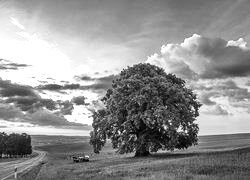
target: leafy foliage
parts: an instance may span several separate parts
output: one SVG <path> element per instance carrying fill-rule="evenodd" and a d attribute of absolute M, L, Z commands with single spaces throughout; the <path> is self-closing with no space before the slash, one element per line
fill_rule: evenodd
<path fill-rule="evenodd" d="M 9 157 L 18 156 L 22 156 L 27 155 L 32 153 L 31 139 L 30 135 L 28 135 L 25 133 L 19 134 L 13 133 L 9 135 L 3 132 L 4 133 L 0 133 L 0 158 L 4 155 Z"/>
<path fill-rule="evenodd" d="M 91 134 L 90 144 L 94 146 L 94 152 L 98 153 L 104 145 L 107 139 L 111 139 L 113 148 L 117 148 L 119 153 L 125 153 L 136 152 L 135 156 L 142 156 L 147 155 L 151 152 L 157 152 L 159 149 L 168 150 L 187 148 L 197 143 L 198 125 L 194 122 L 199 114 L 198 110 L 201 105 L 192 90 L 185 87 L 185 81 L 172 74 L 166 74 L 163 69 L 153 65 L 147 64 L 137 64 L 122 71 L 118 77 L 112 82 L 112 88 L 108 90 L 103 100 L 106 108 L 93 113 L 93 130 Z"/>

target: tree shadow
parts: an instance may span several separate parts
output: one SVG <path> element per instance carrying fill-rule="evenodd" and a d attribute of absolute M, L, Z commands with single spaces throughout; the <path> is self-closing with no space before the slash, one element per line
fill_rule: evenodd
<path fill-rule="evenodd" d="M 189 157 L 201 155 L 201 153 L 197 152 L 163 152 L 161 153 L 155 153 L 150 155 L 149 157 L 155 158 L 158 159 L 175 159 Z"/>
<path fill-rule="evenodd" d="M 250 152 L 250 147 L 239 147 L 241 148 L 233 149 L 215 150 L 195 152 L 161 152 L 153 153 L 148 156 L 142 157 L 128 157 L 126 158 L 133 159 L 146 159 L 144 158 L 153 159 L 176 159 L 190 157 L 197 156 L 214 155 L 218 155 L 228 153 L 245 153 Z"/>

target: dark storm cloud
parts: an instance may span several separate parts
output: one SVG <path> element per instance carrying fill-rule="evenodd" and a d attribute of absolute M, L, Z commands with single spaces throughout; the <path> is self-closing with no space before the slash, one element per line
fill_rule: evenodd
<path fill-rule="evenodd" d="M 17 70 L 21 68 L 30 66 L 31 65 L 24 64 L 14 63 L 8 60 L 2 59 L 0 59 L 0 70 Z"/>
<path fill-rule="evenodd" d="M 45 108 L 52 111 L 55 110 L 59 110 L 62 114 L 66 115 L 67 114 L 71 114 L 73 109 L 73 105 L 71 102 L 67 101 L 56 101 L 56 102 L 51 99 L 49 99 L 41 98 L 35 91 L 35 89 L 29 86 L 26 86 L 18 84 L 12 83 L 9 81 L 1 80 L 0 78 L 0 97 L 5 99 L 1 100 L 7 104 L 14 103 L 16 107 L 20 108 L 22 111 L 31 112 L 29 113 L 34 112 L 42 108 Z M 72 89 L 71 84 L 70 87 L 66 87 Z"/>
<path fill-rule="evenodd" d="M 23 111 L 29 112 L 33 112 L 39 109 L 44 108 L 48 109 L 49 110 L 58 110 L 57 103 L 51 99 L 36 98 L 28 96 L 16 96 L 14 97 L 10 97 L 4 101 L 2 101 L 8 104 L 13 103 L 14 103 L 16 107 L 20 108 Z"/>
<path fill-rule="evenodd" d="M 16 96 L 12 97 L 9 97 L 6 101 L 5 99 L 5 103 L 15 103 L 15 105 L 21 109 L 23 111 L 33 111 L 35 107 L 34 107 L 39 100 L 40 99 L 29 96 Z"/>
<path fill-rule="evenodd" d="M 111 88 L 112 84 L 112 81 L 119 76 L 115 75 L 108 75 L 110 76 L 99 77 L 101 78 L 96 78 L 92 79 L 95 81 L 93 81 L 94 83 L 90 85 L 84 86 L 82 86 L 82 89 L 87 89 L 95 91 L 105 91 L 110 88 Z"/>
<path fill-rule="evenodd" d="M 63 80 L 59 82 L 65 83 L 69 83 L 69 81 L 65 81 Z"/>
<path fill-rule="evenodd" d="M 57 102 L 59 106 L 59 111 L 60 109 L 59 114 L 67 115 L 71 115 L 74 108 L 73 104 L 69 101 L 67 100 L 65 101 L 57 101 Z"/>
<path fill-rule="evenodd" d="M 80 84 L 65 84 L 63 87 L 64 90 L 70 90 L 79 89 L 80 88 Z"/>
<path fill-rule="evenodd" d="M 38 87 L 35 88 L 42 90 L 57 91 L 59 92 L 61 90 L 70 90 L 79 89 L 80 87 L 80 85 L 78 84 L 67 84 L 63 85 L 53 84 L 47 84 L 43 85 L 39 85 Z"/>
<path fill-rule="evenodd" d="M 73 97 L 72 102 L 77 105 L 86 105 L 86 101 L 85 103 L 86 97 L 82 96 L 77 96 L 79 97 Z"/>
<path fill-rule="evenodd" d="M 72 122 L 67 121 L 63 116 L 50 112 L 47 110 L 40 109 L 32 113 L 28 113 L 24 114 L 20 109 L 12 105 L 4 104 L 0 103 L 0 115 L 1 119 L 6 120 L 4 121 L 14 122 L 29 123 L 38 126 L 52 126 L 56 128 L 78 129 L 89 130 L 91 129 L 91 127 L 87 125 L 78 123 Z"/>
<path fill-rule="evenodd" d="M 161 50 L 161 54 L 155 54 L 149 57 L 148 58 L 147 62 L 163 67 L 167 72 L 175 73 L 183 78 L 192 79 L 196 78 L 211 79 L 217 78 L 240 77 L 250 76 L 250 49 L 246 47 L 246 42 L 242 39 L 235 41 L 227 41 L 223 39 L 219 38 L 209 38 L 195 34 L 190 37 L 185 39 L 183 43 L 177 44 L 167 44 L 162 46 Z"/>
<path fill-rule="evenodd" d="M 206 78 L 218 78 L 231 77 L 246 76 L 250 75 L 250 50 L 237 46 L 232 46 L 228 45 L 228 41 L 219 38 L 215 39 L 202 37 L 199 40 L 197 51 L 199 54 L 209 58 L 210 60 L 210 67 L 207 68 L 201 75 L 201 77 Z"/>
<path fill-rule="evenodd" d="M 47 84 L 43 85 L 39 85 L 37 88 L 37 89 L 44 90 L 57 91 L 62 89 L 63 87 L 63 86 L 56 84 Z"/>
<path fill-rule="evenodd" d="M 51 99 L 40 99 L 40 100 L 37 104 L 38 107 L 43 107 L 48 108 L 46 109 L 53 111 L 51 110 L 56 110 L 57 108 L 57 103 Z"/>
<path fill-rule="evenodd" d="M 87 81 L 93 83 L 89 85 L 83 85 L 78 89 L 85 90 L 89 90 L 94 91 L 98 93 L 103 94 L 107 89 L 111 88 L 113 80 L 119 76 L 117 75 L 112 74 L 107 76 L 95 78 L 90 76 L 85 75 L 79 76 L 75 76 L 74 78 L 79 81 Z"/>
<path fill-rule="evenodd" d="M 112 84 L 112 82 L 116 77 L 117 79 L 117 75 L 112 74 L 112 75 L 102 77 L 98 78 L 96 78 L 97 82 L 105 83 L 108 84 Z"/>
<path fill-rule="evenodd" d="M 85 75 L 81 76 L 75 76 L 75 79 L 85 81 L 92 81 L 96 79 L 89 76 Z"/>
<path fill-rule="evenodd" d="M 32 87 L 18 84 L 12 83 L 9 81 L 0 79 L 0 97 L 3 98 L 4 98 L 4 102 L 8 104 L 11 103 L 13 103 L 19 108 L 23 111 L 33 111 L 33 108 L 34 110 L 36 104 L 40 102 L 42 99 L 35 91 Z"/>
<path fill-rule="evenodd" d="M 23 64 L 13 63 L 9 63 L 6 65 L 18 68 L 19 67 L 27 67 L 31 65 Z"/>
<path fill-rule="evenodd" d="M 28 86 L 21 85 L 12 83 L 9 81 L 7 81 L 0 79 L 0 95 L 3 97 L 21 96 L 28 96 L 36 98 L 37 98 L 40 96 L 36 93 L 35 93 L 32 87 Z"/>
<path fill-rule="evenodd" d="M 43 108 L 45 108 L 52 111 L 56 111 L 58 115 L 59 114 L 66 115 L 71 115 L 74 108 L 73 103 L 67 100 L 68 101 L 54 101 L 51 99 L 45 99 L 40 97 L 35 91 L 35 89 L 29 86 L 26 86 L 12 83 L 9 81 L 0 80 L 0 96 L 5 99 L 2 101 L 8 104 L 14 103 L 16 107 L 20 108 L 21 110 L 26 112 L 33 113 Z M 49 84 L 47 85 L 42 85 L 37 88 L 38 89 L 55 90 L 66 90 L 79 89 L 81 85 L 77 84 L 67 84 L 63 86 L 58 85 L 54 84 Z M 80 96 L 78 99 L 74 99 L 74 103 L 77 105 L 82 104 L 83 100 Z"/>

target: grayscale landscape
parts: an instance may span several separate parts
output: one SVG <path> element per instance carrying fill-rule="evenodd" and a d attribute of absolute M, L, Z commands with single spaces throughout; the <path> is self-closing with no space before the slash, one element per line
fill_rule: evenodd
<path fill-rule="evenodd" d="M 0 180 L 18 179 L 23 180 L 80 180 L 84 179 L 103 180 L 131 180 L 246 180 L 250 179 L 250 12 L 250 1 L 246 0 L 0 0 L 0 176 Z"/>

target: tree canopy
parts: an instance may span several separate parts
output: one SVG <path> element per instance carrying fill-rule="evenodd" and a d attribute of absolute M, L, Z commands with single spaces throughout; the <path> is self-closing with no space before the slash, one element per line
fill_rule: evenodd
<path fill-rule="evenodd" d="M 135 152 L 135 156 L 145 156 L 152 152 L 156 152 L 160 149 L 165 150 L 170 150 L 187 148 L 197 143 L 198 126 L 195 122 L 196 118 L 199 114 L 198 110 L 201 105 L 198 101 L 196 96 L 191 89 L 185 88 L 185 81 L 172 74 L 167 74 L 162 68 L 149 64 L 138 64 L 122 70 L 112 84 L 112 88 L 108 89 L 105 96 L 102 100 L 106 108 L 94 112 L 93 117 L 93 131 L 90 133 L 91 137 L 90 142 L 93 146 L 95 153 L 99 153 L 104 145 L 107 139 L 110 139 L 113 147 L 121 154 L 126 153 Z"/>
<path fill-rule="evenodd" d="M 1 133 L 0 131 L 0 159 L 4 155 L 9 157 L 24 156 L 32 153 L 31 139 L 30 135 L 25 134 L 27 133 L 18 134 L 14 133 L 7 135 L 7 134 L 3 132 Z"/>

